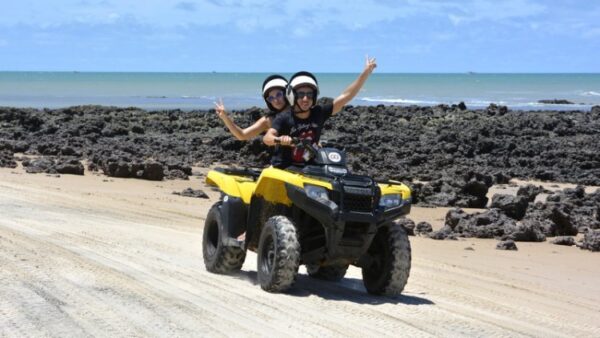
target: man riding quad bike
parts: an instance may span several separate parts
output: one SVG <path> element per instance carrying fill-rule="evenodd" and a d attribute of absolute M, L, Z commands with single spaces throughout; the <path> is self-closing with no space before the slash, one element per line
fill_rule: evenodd
<path fill-rule="evenodd" d="M 222 199 L 213 205 L 206 218 L 203 239 L 203 253 L 206 270 L 216 273 L 228 273 L 241 270 L 248 249 L 257 253 L 258 281 L 263 289 L 270 292 L 281 292 L 291 287 L 296 278 L 299 265 L 304 264 L 309 275 L 316 278 L 335 281 L 343 278 L 350 264 L 362 268 L 363 282 L 367 291 L 372 294 L 397 295 L 401 293 L 408 279 L 411 263 L 410 243 L 403 227 L 392 221 L 410 212 L 411 192 L 406 185 L 393 181 L 376 183 L 371 177 L 351 174 L 346 165 L 345 153 L 333 148 L 319 148 L 307 142 L 294 140 L 294 146 L 304 148 L 311 157 L 309 164 L 281 169 L 270 167 L 263 170 L 217 168 L 207 173 L 206 183 L 215 186 L 222 192 Z"/>

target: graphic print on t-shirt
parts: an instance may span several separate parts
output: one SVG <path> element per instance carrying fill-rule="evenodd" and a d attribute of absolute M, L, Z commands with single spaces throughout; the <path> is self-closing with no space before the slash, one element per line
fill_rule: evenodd
<path fill-rule="evenodd" d="M 326 121 L 332 114 L 333 104 L 326 104 L 325 106 L 317 105 L 311 108 L 309 118 L 300 118 L 290 111 L 278 114 L 274 119 L 272 123 L 272 128 L 276 130 L 278 136 L 288 135 L 293 138 L 302 139 L 310 139 L 313 144 L 318 144 L 322 129 Z M 301 165 L 307 162 L 304 156 L 310 152 L 300 149 L 296 149 L 292 147 L 280 147 L 275 148 L 271 162 L 275 167 L 284 168 L 292 164 Z"/>
<path fill-rule="evenodd" d="M 295 147 L 293 150 L 292 155 L 292 161 L 296 163 L 300 163 L 304 162 L 305 159 L 303 157 L 305 150 L 302 148 Z M 301 140 L 307 139 L 313 143 L 314 137 L 314 130 L 312 129 L 308 129 L 310 130 L 302 131 L 298 137 Z"/>

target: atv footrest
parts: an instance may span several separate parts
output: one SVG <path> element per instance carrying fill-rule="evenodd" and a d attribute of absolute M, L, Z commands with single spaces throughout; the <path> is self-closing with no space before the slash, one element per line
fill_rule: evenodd
<path fill-rule="evenodd" d="M 237 240 L 239 239 L 228 237 L 230 238 L 226 238 L 222 241 L 225 246 L 234 247 L 243 247 L 245 241 L 243 240 Z"/>

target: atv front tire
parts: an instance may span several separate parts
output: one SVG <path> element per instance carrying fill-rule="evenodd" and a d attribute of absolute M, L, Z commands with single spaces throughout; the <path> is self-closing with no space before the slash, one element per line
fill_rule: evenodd
<path fill-rule="evenodd" d="M 312 277 L 318 279 L 329 281 L 340 281 L 345 275 L 349 266 L 350 265 L 336 266 L 326 266 L 310 265 L 306 265 L 307 273 Z"/>
<path fill-rule="evenodd" d="M 387 295 L 389 296 L 400 295 L 406 284 L 409 276 L 411 265 L 411 249 L 407 234 L 401 225 L 394 223 L 389 223 L 379 229 L 370 246 L 367 252 L 371 259 L 371 264 L 362 268 L 363 283 L 369 293 L 377 295 Z"/>
<path fill-rule="evenodd" d="M 270 292 L 281 292 L 286 290 L 292 286 L 296 279 L 300 260 L 300 245 L 295 227 L 291 221 L 285 216 L 274 216 L 269 218 L 263 227 L 259 240 L 257 260 L 258 280 L 263 290 Z"/>
<path fill-rule="evenodd" d="M 241 247 L 226 246 L 222 243 L 221 236 L 222 227 L 221 208 L 221 201 L 211 207 L 206 218 L 203 233 L 203 257 L 206 269 L 210 272 L 224 274 L 240 270 L 245 260 L 246 253 Z"/>

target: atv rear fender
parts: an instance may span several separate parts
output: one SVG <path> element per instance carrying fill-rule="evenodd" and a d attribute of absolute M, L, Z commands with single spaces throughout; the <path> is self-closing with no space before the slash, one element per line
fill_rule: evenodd
<path fill-rule="evenodd" d="M 254 188 L 256 187 L 256 183 L 252 177 L 232 175 L 219 170 L 210 170 L 206 177 L 205 183 L 217 187 L 223 193 L 231 197 L 240 198 L 245 204 L 249 204 Z"/>

